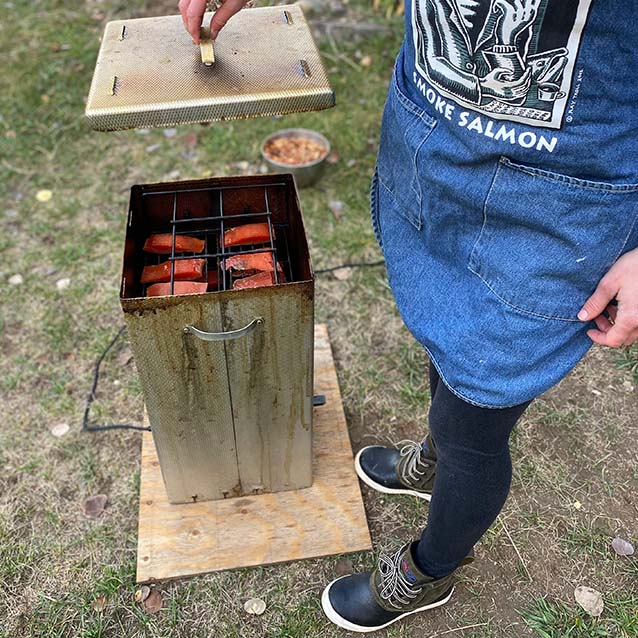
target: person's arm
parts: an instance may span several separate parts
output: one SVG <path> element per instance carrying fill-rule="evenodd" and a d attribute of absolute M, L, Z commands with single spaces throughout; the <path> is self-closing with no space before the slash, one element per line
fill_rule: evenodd
<path fill-rule="evenodd" d="M 206 0 L 179 0 L 178 4 L 184 25 L 186 29 L 191 36 L 195 44 L 199 43 L 200 30 L 206 8 Z M 238 12 L 247 4 L 248 0 L 224 0 L 222 5 L 214 14 L 211 23 L 211 38 L 214 40 L 230 18 Z"/>
<path fill-rule="evenodd" d="M 614 348 L 638 342 L 638 248 L 624 254 L 612 267 L 600 282 L 596 290 L 584 305 L 577 317 L 582 321 L 594 321 L 598 329 L 591 329 L 586 333 L 595 343 Z M 617 300 L 617 305 L 610 305 L 613 299 Z M 609 315 L 611 321 L 605 316 L 603 311 Z"/>

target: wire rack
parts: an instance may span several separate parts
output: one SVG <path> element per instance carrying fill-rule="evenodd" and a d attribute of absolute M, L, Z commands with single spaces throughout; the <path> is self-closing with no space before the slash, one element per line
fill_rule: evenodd
<path fill-rule="evenodd" d="M 142 197 L 172 196 L 172 216 L 166 229 L 154 229 L 151 234 L 172 233 L 170 256 L 144 253 L 144 265 L 155 265 L 167 260 L 171 262 L 170 275 L 170 294 L 174 295 L 175 273 L 175 263 L 180 260 L 193 259 L 205 259 L 202 280 L 208 283 L 207 292 L 217 292 L 232 289 L 233 282 L 240 277 L 223 267 L 225 260 L 232 256 L 268 252 L 273 256 L 274 285 L 294 281 L 294 275 L 289 244 L 289 225 L 284 223 L 274 223 L 269 201 L 269 189 L 287 187 L 282 181 L 265 184 L 143 192 Z M 222 240 L 226 230 L 246 223 L 268 223 L 269 241 L 259 244 L 249 244 L 227 247 Z M 224 191 L 242 191 L 246 189 L 263 189 L 263 209 L 251 210 L 247 206 L 242 212 L 224 210 Z M 209 193 L 210 208 L 207 216 L 196 216 L 187 208 L 179 209 L 179 197 L 190 193 Z M 175 251 L 177 235 L 186 235 L 204 240 L 204 251 L 199 253 Z M 148 284 L 143 286 L 143 297 L 147 292 Z"/>

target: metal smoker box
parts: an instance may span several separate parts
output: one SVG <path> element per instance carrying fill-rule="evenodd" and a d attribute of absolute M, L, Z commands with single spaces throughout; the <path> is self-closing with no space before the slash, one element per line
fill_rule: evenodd
<path fill-rule="evenodd" d="M 133 186 L 126 232 L 121 289 L 121 301 L 169 501 L 181 503 L 303 488 L 312 485 L 312 426 L 314 310 L 314 278 L 296 190 L 291 174 L 224 178 Z M 206 259 L 203 278 L 209 284 L 207 293 L 146 297 L 146 286 L 140 283 L 143 266 L 168 260 L 174 263 L 189 256 Z M 221 267 L 231 255 L 267 251 L 281 267 L 273 285 L 252 289 L 233 289 L 233 275 Z M 267 222 L 271 241 L 258 245 L 225 247 L 220 239 L 229 228 L 255 222 Z M 173 234 L 171 255 L 153 255 L 143 251 L 144 240 L 156 232 Z M 181 234 L 205 240 L 202 254 L 175 253 L 176 239 Z"/>

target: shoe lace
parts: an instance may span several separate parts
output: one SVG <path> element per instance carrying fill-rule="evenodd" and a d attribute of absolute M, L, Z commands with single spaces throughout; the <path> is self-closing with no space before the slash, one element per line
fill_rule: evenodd
<path fill-rule="evenodd" d="M 418 468 L 428 468 L 429 464 L 423 462 L 421 457 L 422 449 L 422 444 L 411 440 L 402 440 L 397 445 L 401 456 L 406 460 L 400 465 L 401 478 L 407 482 L 414 481 L 418 482 L 422 476 L 426 473 Z"/>
<path fill-rule="evenodd" d="M 381 586 L 379 594 L 381 598 L 394 608 L 400 609 L 409 604 L 420 594 L 422 587 L 416 587 L 408 581 L 401 567 L 402 558 L 409 545 L 405 545 L 393 555 L 390 555 L 382 552 L 379 556 L 378 569 L 381 579 Z"/>

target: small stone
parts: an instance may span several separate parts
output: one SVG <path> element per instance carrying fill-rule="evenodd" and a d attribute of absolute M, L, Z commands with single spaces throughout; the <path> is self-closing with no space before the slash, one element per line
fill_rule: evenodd
<path fill-rule="evenodd" d="M 573 504 L 574 509 L 579 510 L 582 508 L 582 504 L 580 501 L 576 500 Z"/>
<path fill-rule="evenodd" d="M 36 199 L 40 202 L 44 203 L 50 201 L 53 195 L 52 191 L 51 190 L 43 189 L 44 190 L 39 190 L 36 194 Z"/>
<path fill-rule="evenodd" d="M 136 130 L 136 134 L 141 135 L 146 135 L 150 134 L 150 129 L 146 128 L 141 128 Z"/>
<path fill-rule="evenodd" d="M 611 545 L 616 554 L 620 556 L 632 556 L 634 553 L 634 549 L 633 545 L 629 542 L 619 537 L 616 537 L 612 540 Z"/>
<path fill-rule="evenodd" d="M 16 274 L 9 277 L 8 282 L 11 285 L 17 286 L 23 284 L 23 276 L 20 274 Z"/>
<path fill-rule="evenodd" d="M 361 66 L 366 67 L 367 67 L 371 66 L 372 62 L 372 60 L 371 56 L 367 55 L 366 55 L 361 58 L 360 62 Z"/>
<path fill-rule="evenodd" d="M 179 170 L 173 170 L 168 174 L 168 178 L 174 180 L 179 179 L 179 178 L 181 174 Z"/>
<path fill-rule="evenodd" d="M 175 137 L 177 134 L 177 129 L 175 128 L 165 128 L 163 131 L 164 136 L 169 139 Z"/>
<path fill-rule="evenodd" d="M 326 158 L 326 161 L 330 164 L 337 164 L 340 160 L 340 156 L 338 152 L 333 150 Z"/>
<path fill-rule="evenodd" d="M 59 423 L 51 428 L 51 434 L 56 437 L 59 438 L 63 436 L 69 432 L 70 428 L 69 423 Z"/>
<path fill-rule="evenodd" d="M 348 168 L 352 168 L 357 164 L 357 160 L 353 159 L 349 159 L 346 164 Z"/>
<path fill-rule="evenodd" d="M 14 219 L 18 217 L 18 211 L 14 209 L 9 209 L 5 211 L 5 217 L 9 219 Z"/>
<path fill-rule="evenodd" d="M 146 147 L 146 152 L 148 153 L 152 153 L 158 150 L 160 150 L 159 149 L 161 145 L 157 143 L 155 144 L 153 144 Z"/>
<path fill-rule="evenodd" d="M 62 291 L 68 288 L 71 282 L 70 278 L 61 278 L 56 282 L 56 286 L 59 291 Z"/>
<path fill-rule="evenodd" d="M 258 168 L 258 172 L 261 174 L 266 174 L 269 172 L 269 168 L 267 164 L 263 163 L 261 163 Z"/>

